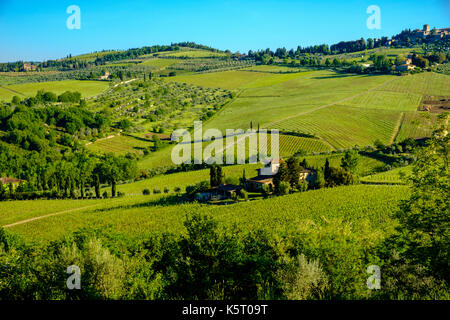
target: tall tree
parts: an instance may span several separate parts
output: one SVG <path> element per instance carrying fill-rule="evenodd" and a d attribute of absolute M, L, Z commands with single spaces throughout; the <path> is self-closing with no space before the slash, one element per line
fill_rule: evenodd
<path fill-rule="evenodd" d="M 357 150 L 352 149 L 345 152 L 344 156 L 341 161 L 341 167 L 350 172 L 356 174 L 358 170 L 359 160 L 359 154 Z"/>
<path fill-rule="evenodd" d="M 443 120 L 443 126 L 436 131 L 426 147 L 420 150 L 417 155 L 417 160 L 413 167 L 413 172 L 409 179 L 412 185 L 412 196 L 407 200 L 402 202 L 401 209 L 397 214 L 400 224 L 398 228 L 399 235 L 397 239 L 400 247 L 400 251 L 403 256 L 414 263 L 424 266 L 433 276 L 445 281 L 449 284 L 450 276 L 449 272 L 450 266 L 450 174 L 449 168 L 450 142 L 450 135 L 448 135 L 448 114 Z"/>
<path fill-rule="evenodd" d="M 330 165 L 329 160 L 330 159 L 326 158 L 324 169 L 324 176 L 325 180 L 329 179 L 331 171 L 330 170 Z"/>
<path fill-rule="evenodd" d="M 292 189 L 296 189 L 298 185 L 299 181 L 301 168 L 299 159 L 297 157 L 293 156 L 286 161 L 287 165 L 288 173 L 288 176 L 287 181 L 290 185 Z"/>

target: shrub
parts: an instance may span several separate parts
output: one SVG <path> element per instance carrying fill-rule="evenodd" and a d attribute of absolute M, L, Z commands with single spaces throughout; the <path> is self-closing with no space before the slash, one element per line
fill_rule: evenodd
<path fill-rule="evenodd" d="M 328 277 L 322 269 L 317 259 L 308 261 L 302 253 L 297 258 L 290 262 L 286 263 L 286 265 L 277 272 L 278 281 L 281 283 L 281 287 L 286 298 L 290 300 L 303 300 L 317 298 L 323 298 L 328 286 Z"/>
<path fill-rule="evenodd" d="M 286 195 L 290 193 L 291 188 L 289 183 L 285 181 L 281 181 L 278 188 L 278 194 L 281 195 Z"/>
<path fill-rule="evenodd" d="M 153 191 L 154 194 L 158 194 L 162 192 L 161 191 L 159 188 L 154 188 Z"/>
<path fill-rule="evenodd" d="M 115 299 L 119 298 L 125 293 L 123 284 L 125 277 L 125 269 L 122 261 L 113 255 L 108 249 L 103 247 L 101 243 L 98 239 L 92 239 L 83 244 L 82 250 L 74 243 L 69 247 L 63 247 L 61 251 L 60 261 L 58 262 L 65 268 L 58 268 L 63 270 L 69 266 L 74 265 L 79 267 L 81 272 L 83 291 L 92 298 L 99 296 L 104 299 Z M 77 292 L 82 290 L 73 290 Z M 74 293 L 75 294 L 82 294 L 84 293 Z"/>
<path fill-rule="evenodd" d="M 106 199 L 107 197 L 108 199 L 108 193 L 106 190 L 104 193 L 103 191 L 102 197 Z"/>
<path fill-rule="evenodd" d="M 194 185 L 186 187 L 186 194 L 191 200 L 194 199 L 195 195 L 195 194 L 207 191 L 209 188 L 209 182 L 205 181 L 203 181 Z"/>
<path fill-rule="evenodd" d="M 169 191 L 170 191 L 168 187 L 165 187 L 164 189 L 164 193 L 169 193 Z"/>
<path fill-rule="evenodd" d="M 265 199 L 268 198 L 268 197 L 270 193 L 270 189 L 268 185 L 264 184 L 263 184 L 261 188 L 261 193 L 262 195 Z"/>
<path fill-rule="evenodd" d="M 149 192 L 151 191 L 147 188 L 143 190 L 142 193 L 144 195 L 150 195 L 151 192 Z"/>

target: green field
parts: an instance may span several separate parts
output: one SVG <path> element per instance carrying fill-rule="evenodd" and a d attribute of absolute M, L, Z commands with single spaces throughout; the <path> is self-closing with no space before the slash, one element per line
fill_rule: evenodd
<path fill-rule="evenodd" d="M 271 74 L 265 75 L 271 80 L 264 83 L 266 79 L 258 80 L 261 86 L 242 90 L 235 101 L 224 110 L 220 112 L 220 116 L 212 120 L 207 126 L 221 129 L 230 128 L 238 128 L 247 129 L 250 124 L 250 119 L 254 123 L 260 123 L 262 127 L 271 128 L 273 123 L 280 122 L 288 118 L 302 115 L 331 104 L 336 104 L 345 99 L 349 100 L 358 94 L 362 94 L 395 78 L 391 76 L 363 76 L 341 75 L 328 71 L 318 71 L 295 74 Z M 278 78 L 285 81 L 278 82 Z"/>
<path fill-rule="evenodd" d="M 97 95 L 104 91 L 109 87 L 109 83 L 105 81 L 91 81 L 69 80 L 64 81 L 55 81 L 36 83 L 19 84 L 0 87 L 0 99 L 7 100 L 9 101 L 15 94 L 21 98 L 26 97 L 33 96 L 40 90 L 50 91 L 56 94 L 60 94 L 66 91 L 79 91 L 82 95 L 82 97 L 89 97 Z"/>
<path fill-rule="evenodd" d="M 299 158 L 302 159 L 306 159 L 309 166 L 320 168 L 325 166 L 326 159 L 329 159 L 330 166 L 339 167 L 341 164 L 341 160 L 344 154 L 334 153 L 333 154 L 317 155 L 312 155 Z M 381 161 L 367 156 L 360 156 L 360 162 L 358 167 L 357 172 L 360 176 L 366 176 L 383 169 L 385 164 Z"/>
<path fill-rule="evenodd" d="M 375 90 L 356 97 L 355 98 L 345 102 L 346 105 L 358 107 L 368 109 L 378 109 L 398 111 L 416 111 L 422 99 L 422 95 L 414 93 L 412 91 L 404 93 L 387 91 Z"/>
<path fill-rule="evenodd" d="M 396 141 L 399 142 L 407 138 L 421 138 L 426 137 L 431 135 L 432 131 L 432 127 L 435 117 L 427 113 L 421 112 L 409 112 L 404 115 L 399 132 L 396 138 Z"/>
<path fill-rule="evenodd" d="M 377 138 L 388 144 L 391 139 L 400 115 L 395 112 L 387 110 L 361 109 L 359 108 L 336 105 L 330 107 L 318 110 L 305 115 L 286 120 L 274 125 L 275 128 L 286 130 L 297 130 L 314 134 L 322 138 L 329 143 L 336 149 L 340 149 L 352 147 L 356 145 L 361 146 L 371 145 Z"/>
<path fill-rule="evenodd" d="M 412 172 L 412 168 L 413 167 L 409 166 L 401 168 L 397 168 L 384 172 L 379 173 L 372 175 L 367 176 L 360 180 L 364 182 L 370 183 L 391 184 L 406 184 L 406 179 Z"/>
<path fill-rule="evenodd" d="M 178 57 L 193 58 L 212 58 L 223 57 L 227 57 L 227 54 L 222 52 L 214 52 L 206 50 L 192 49 L 188 50 L 182 50 L 174 52 L 162 52 L 157 54 L 158 56 L 171 57 L 180 58 Z"/>
<path fill-rule="evenodd" d="M 258 66 L 253 66 L 245 69 L 245 70 L 249 70 L 257 72 L 281 73 L 301 72 L 305 70 L 304 68 L 293 67 L 274 65 L 256 65 Z"/>
<path fill-rule="evenodd" d="M 129 152 L 137 152 L 154 144 L 149 141 L 142 139 L 138 139 L 134 137 L 125 135 L 117 135 L 111 138 L 106 138 L 98 140 L 93 143 L 86 145 L 87 149 L 94 152 L 105 153 L 111 152 L 117 154 L 125 154 Z"/>
<path fill-rule="evenodd" d="M 407 48 L 378 47 L 373 49 L 349 53 L 338 54 L 334 55 L 329 55 L 322 57 L 322 61 L 324 61 L 328 58 L 331 62 L 334 59 L 344 60 L 348 62 L 356 62 L 373 63 L 368 60 L 372 54 L 380 55 L 384 55 L 389 58 L 395 59 L 397 55 L 401 55 L 401 56 L 405 57 L 409 54 L 414 53 L 422 54 L 423 50 L 421 47 Z"/>
<path fill-rule="evenodd" d="M 152 232 L 182 232 L 184 216 L 194 212 L 211 214 L 222 225 L 230 226 L 236 223 L 243 230 L 267 229 L 272 233 L 306 233 L 318 239 L 325 234 L 339 234 L 344 241 L 369 242 L 378 241 L 394 230 L 395 223 L 390 217 L 392 212 L 396 210 L 399 200 L 407 197 L 408 191 L 407 187 L 391 186 L 366 186 L 362 185 L 320 190 L 263 200 L 258 200 L 226 206 L 216 206 L 195 204 L 167 205 L 159 204 L 158 199 L 142 196 L 129 197 L 116 205 L 110 202 L 105 202 L 105 209 L 93 208 L 51 216 L 9 228 L 13 232 L 23 235 L 26 239 L 37 242 L 57 239 L 67 233 L 83 227 L 94 228 L 106 228 L 111 227 L 118 232 L 133 237 L 140 238 Z"/>
<path fill-rule="evenodd" d="M 143 65 L 150 66 L 155 68 L 156 69 L 163 69 L 168 67 L 178 62 L 178 60 L 172 59 L 166 59 L 154 58 L 152 59 L 145 60 L 140 64 Z"/>
<path fill-rule="evenodd" d="M 387 91 L 391 91 L 403 93 L 412 93 L 426 95 L 446 96 L 450 95 L 450 77 L 446 75 L 430 72 L 416 74 L 404 76 L 400 77 L 397 81 L 392 82 L 381 88 L 379 90 Z"/>
<path fill-rule="evenodd" d="M 223 72 L 217 72 L 198 74 L 177 76 L 167 79 L 170 81 L 174 81 L 184 83 L 194 84 L 195 85 L 213 88 L 236 89 L 246 85 L 258 79 L 265 78 L 271 75 L 267 73 L 252 72 L 244 71 L 225 71 Z"/>

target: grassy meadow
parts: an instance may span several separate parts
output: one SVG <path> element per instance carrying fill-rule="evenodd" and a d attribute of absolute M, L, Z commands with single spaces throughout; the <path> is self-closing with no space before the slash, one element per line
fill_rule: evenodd
<path fill-rule="evenodd" d="M 396 210 L 399 200 L 408 196 L 408 188 L 399 186 L 367 186 L 361 185 L 313 191 L 264 200 L 257 200 L 225 206 L 217 206 L 194 204 L 167 205 L 159 196 L 137 196 L 124 198 L 115 202 L 105 201 L 104 207 L 99 206 L 52 216 L 11 227 L 10 230 L 23 236 L 30 241 L 47 241 L 57 239 L 68 232 L 83 228 L 112 228 L 118 232 L 131 237 L 140 238 L 151 232 L 181 232 L 183 228 L 182 223 L 186 215 L 194 212 L 211 214 L 221 225 L 228 226 L 237 225 L 246 231 L 269 228 L 271 232 L 283 234 L 302 233 L 313 235 L 319 242 L 322 237 L 338 236 L 339 241 L 368 241 L 373 243 L 382 239 L 392 231 L 395 224 L 390 217 L 391 212 Z"/>
<path fill-rule="evenodd" d="M 105 81 L 65 80 L 67 81 L 53 81 L 37 83 L 31 83 L 12 85 L 0 87 L 0 99 L 10 101 L 15 94 L 21 98 L 33 96 L 40 90 L 51 91 L 58 95 L 66 91 L 79 91 L 82 95 L 82 97 L 88 98 L 99 94 L 106 90 L 109 86 L 109 83 Z"/>
<path fill-rule="evenodd" d="M 154 144 L 151 142 L 144 139 L 139 139 L 132 136 L 122 135 L 117 135 L 111 138 L 105 138 L 97 140 L 94 142 L 86 145 L 87 149 L 93 152 L 100 153 L 107 153 L 111 152 L 116 154 L 123 155 L 129 152 L 137 152 L 146 148 Z"/>

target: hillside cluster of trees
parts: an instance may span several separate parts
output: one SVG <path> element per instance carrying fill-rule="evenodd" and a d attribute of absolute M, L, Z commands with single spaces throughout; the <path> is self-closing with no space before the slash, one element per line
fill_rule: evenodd
<path fill-rule="evenodd" d="M 72 135 L 83 129 L 89 128 L 91 132 L 95 131 L 100 132 L 108 130 L 110 126 L 110 122 L 108 118 L 101 113 L 93 113 L 87 110 L 80 101 L 80 93 L 66 92 L 57 97 L 52 92 L 39 92 L 36 96 L 21 100 L 15 96 L 10 104 L 4 104 L 0 106 L 0 130 L 6 132 L 0 139 L 28 151 L 46 152 L 50 149 L 57 146 L 57 144 L 69 147 L 73 146 Z M 75 106 L 71 103 L 65 106 L 50 103 L 58 100 L 66 102 L 73 102 L 78 101 L 79 104 Z"/>
<path fill-rule="evenodd" d="M 267 49 L 254 52 L 251 49 L 248 53 L 248 57 L 254 59 L 255 61 L 263 63 L 270 58 L 286 59 L 285 58 L 295 59 L 308 54 L 330 55 L 355 52 L 385 46 L 389 40 L 386 36 L 377 41 L 371 38 L 366 40 L 362 38 L 360 40 L 350 41 L 343 41 L 333 45 L 329 46 L 326 44 L 304 47 L 299 46 L 295 49 L 278 48 L 274 51 Z"/>
<path fill-rule="evenodd" d="M 309 189 L 319 189 L 325 187 L 335 187 L 341 185 L 349 185 L 358 183 L 357 173 L 359 162 L 359 153 L 355 150 L 350 150 L 345 152 L 342 162 L 341 167 L 331 167 L 328 159 L 326 159 L 324 168 L 314 168 L 315 174 L 313 179 L 309 181 L 299 181 L 299 177 L 302 170 L 311 168 L 305 158 L 302 162 L 298 157 L 294 156 L 281 163 L 277 173 L 274 177 L 273 181 L 275 186 L 275 194 L 284 195 L 296 190 L 301 191 L 305 191 Z M 268 190 L 263 190 L 263 193 L 267 193 Z"/>
<path fill-rule="evenodd" d="M 86 197 L 85 186 L 95 187 L 95 197 L 100 197 L 99 190 L 100 182 L 112 185 L 111 195 L 116 197 L 116 183 L 120 180 L 135 179 L 137 171 L 134 159 L 109 155 L 101 157 L 88 154 L 83 145 L 78 142 L 76 137 L 82 134 L 85 139 L 88 134 L 94 136 L 108 131 L 111 125 L 111 120 L 102 112 L 93 113 L 86 108 L 86 104 L 79 92 L 65 92 L 58 96 L 51 92 L 39 91 L 36 96 L 23 99 L 14 96 L 11 102 L 0 105 L 0 170 L 1 176 L 10 176 L 26 181 L 14 190 L 9 186 L 0 186 L 0 199 L 36 198 L 41 197 L 47 198 Z"/>

